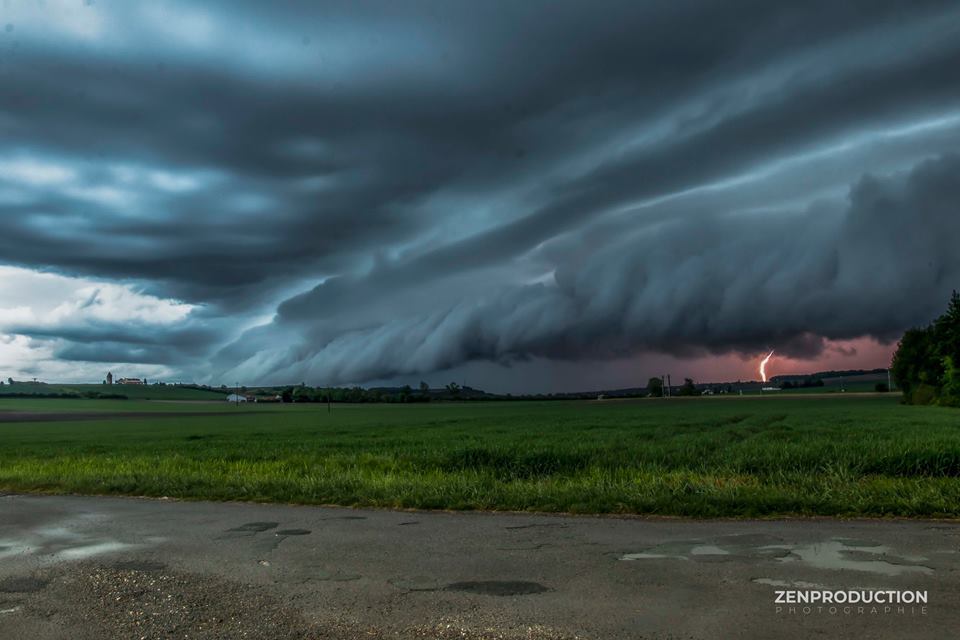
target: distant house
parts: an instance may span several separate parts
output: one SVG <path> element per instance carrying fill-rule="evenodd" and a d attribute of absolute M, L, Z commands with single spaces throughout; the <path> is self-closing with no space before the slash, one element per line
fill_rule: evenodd
<path fill-rule="evenodd" d="M 782 390 L 778 387 L 774 387 L 768 386 L 766 387 L 762 387 L 761 391 L 764 392 L 777 392 Z"/>
<path fill-rule="evenodd" d="M 282 402 L 282 397 L 279 395 L 270 395 L 268 396 L 257 396 L 253 397 L 253 402 L 260 403 L 278 403 Z"/>
<path fill-rule="evenodd" d="M 226 400 L 233 403 L 240 402 L 246 402 L 248 401 L 246 396 L 234 393 L 227 396 Z"/>
<path fill-rule="evenodd" d="M 121 378 L 116 381 L 117 384 L 126 385 L 142 385 L 146 384 L 145 380 L 137 378 Z"/>

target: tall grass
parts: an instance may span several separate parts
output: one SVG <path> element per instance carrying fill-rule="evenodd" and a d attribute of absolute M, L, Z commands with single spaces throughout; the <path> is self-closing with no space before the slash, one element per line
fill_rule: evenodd
<path fill-rule="evenodd" d="M 847 515 L 960 516 L 960 410 L 900 406 L 893 397 L 796 398 L 639 401 L 335 406 L 332 412 L 314 405 L 272 407 L 265 413 L 249 413 L 256 407 L 241 407 L 232 415 L 108 419 L 94 422 L 0 423 L 0 488 L 5 490 L 119 494 L 397 507 L 635 513 L 699 516 Z M 124 412 L 137 405 L 117 403 Z M 14 401 L 4 401 L 0 409 L 14 407 Z"/>

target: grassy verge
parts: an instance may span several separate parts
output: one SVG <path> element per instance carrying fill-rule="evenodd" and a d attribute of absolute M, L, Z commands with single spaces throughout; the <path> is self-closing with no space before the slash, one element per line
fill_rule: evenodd
<path fill-rule="evenodd" d="M 582 402 L 334 406 L 332 413 L 318 405 L 276 406 L 256 415 L 243 406 L 233 415 L 122 418 L 92 422 L 0 423 L 0 488 L 7 490 L 121 494 L 399 507 L 637 513 L 701 516 L 844 515 L 960 517 L 960 411 L 940 408 L 902 406 L 892 397 L 701 399 L 684 401 Z M 21 408 L 12 400 L 0 403 L 0 410 Z M 119 402 L 116 410 L 140 409 L 136 404 Z"/>

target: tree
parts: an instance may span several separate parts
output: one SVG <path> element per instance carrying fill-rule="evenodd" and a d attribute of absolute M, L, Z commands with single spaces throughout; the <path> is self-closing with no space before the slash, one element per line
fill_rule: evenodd
<path fill-rule="evenodd" d="M 300 386 L 293 390 L 292 395 L 292 400 L 297 403 L 305 403 L 314 401 L 313 395 L 310 389 L 306 387 Z"/>
<path fill-rule="evenodd" d="M 461 387 L 456 382 L 452 382 L 445 386 L 447 390 L 451 396 L 458 397 L 460 393 Z"/>
<path fill-rule="evenodd" d="M 427 382 L 423 381 L 420 381 L 419 386 L 420 393 L 426 395 L 429 393 L 430 388 Z"/>
<path fill-rule="evenodd" d="M 957 367 L 960 362 L 960 295 L 954 290 L 946 311 L 926 328 L 914 328 L 906 331 L 900 341 L 892 362 L 891 372 L 904 397 L 905 402 L 913 404 L 936 404 L 960 406 L 960 372 Z"/>
<path fill-rule="evenodd" d="M 960 368 L 955 363 L 954 359 L 950 356 L 945 356 L 943 362 L 945 369 L 944 382 L 941 394 L 941 404 L 952 406 L 960 406 Z"/>
<path fill-rule="evenodd" d="M 680 388 L 677 395 L 684 396 L 693 396 L 700 395 L 696 388 L 695 384 L 693 380 L 689 378 L 685 378 L 684 383 Z"/>
<path fill-rule="evenodd" d="M 652 377 L 648 380 L 647 387 L 648 395 L 652 397 L 663 397 L 663 381 L 658 377 Z"/>
<path fill-rule="evenodd" d="M 11 376 L 10 378 L 9 376 L 8 380 L 8 384 L 11 386 L 15 385 L 14 384 L 14 381 Z"/>
<path fill-rule="evenodd" d="M 289 387 L 285 388 L 281 394 L 281 399 L 283 403 L 291 403 L 293 400 L 293 396 L 292 391 Z"/>

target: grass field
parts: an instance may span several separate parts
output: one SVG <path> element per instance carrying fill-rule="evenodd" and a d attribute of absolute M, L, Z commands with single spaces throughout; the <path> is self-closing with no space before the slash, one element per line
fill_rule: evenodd
<path fill-rule="evenodd" d="M 329 414 L 325 405 L 182 405 L 146 402 L 0 399 L 0 411 L 153 411 L 156 415 L 69 422 L 3 422 L 0 417 L 0 490 L 94 493 L 401 507 L 634 513 L 703 516 L 843 515 L 960 517 L 960 411 L 942 408 L 902 406 L 892 393 L 887 396 L 725 398 L 587 402 L 437 403 L 414 405 L 335 405 Z M 209 415 L 174 416 L 177 411 L 207 411 Z"/>

